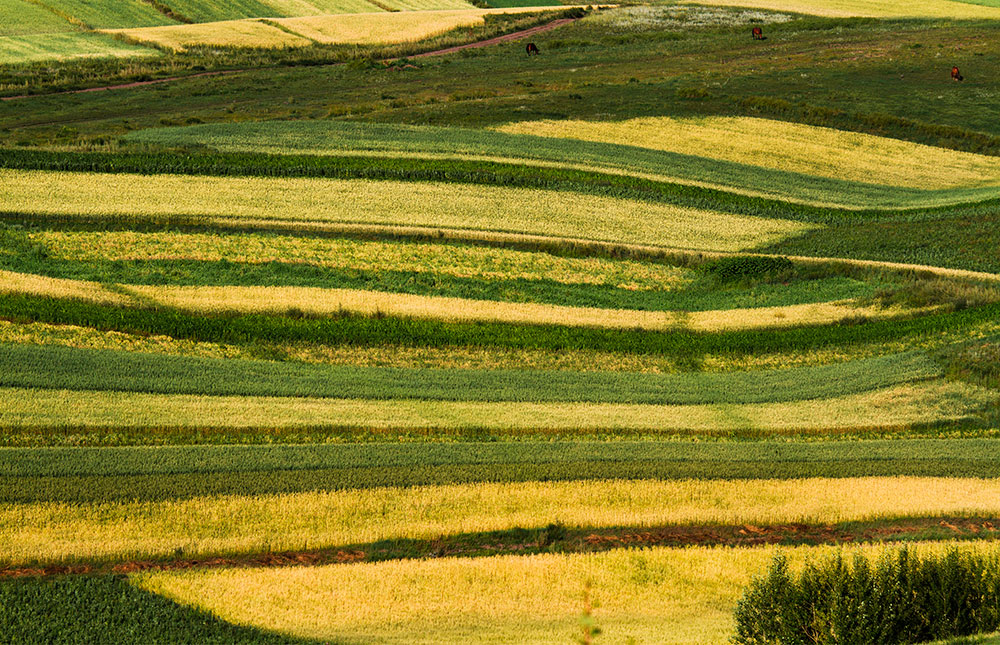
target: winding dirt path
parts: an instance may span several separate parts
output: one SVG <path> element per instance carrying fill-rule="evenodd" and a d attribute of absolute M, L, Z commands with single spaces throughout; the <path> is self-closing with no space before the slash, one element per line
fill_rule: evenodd
<path fill-rule="evenodd" d="M 244 69 L 212 71 L 160 79 L 94 87 L 76 90 L 70 90 L 57 92 L 0 97 L 0 101 L 6 101 L 103 91 L 121 90 L 173 82 L 194 78 L 235 74 L 252 70 Z M 552 30 L 578 20 L 578 18 L 562 18 L 543 25 L 520 31 L 484 40 L 457 46 L 422 53 L 406 57 L 411 59 L 450 54 L 465 49 L 485 47 L 525 38 L 537 34 Z M 346 63 L 334 63 L 326 66 L 340 66 Z"/>

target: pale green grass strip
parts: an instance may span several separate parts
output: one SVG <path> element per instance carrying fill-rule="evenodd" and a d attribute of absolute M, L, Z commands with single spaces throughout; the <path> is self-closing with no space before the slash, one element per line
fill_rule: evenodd
<path fill-rule="evenodd" d="M 401 538 L 429 539 L 443 535 L 545 526 L 553 522 L 585 527 L 710 523 L 817 523 L 940 514 L 1000 513 L 1000 480 L 969 478 L 870 477 L 866 478 L 730 481 L 721 480 L 643 481 L 608 480 L 565 482 L 491 483 L 299 493 L 250 497 L 226 496 L 148 502 L 0 504 L 0 563 L 16 564 L 70 561 L 74 559 L 132 559 L 171 555 L 180 549 L 187 555 L 319 548 Z"/>
<path fill-rule="evenodd" d="M 255 219 L 279 222 L 423 226 L 552 235 L 707 250 L 734 251 L 773 243 L 813 228 L 803 223 L 735 215 L 640 201 L 545 190 L 485 186 L 355 180 L 253 178 L 233 178 L 0 170 L 0 201 L 4 210 L 41 215 L 90 216 L 117 216 L 127 220 L 143 220 L 151 217 L 184 216 L 211 221 L 216 218 L 240 220 Z"/>
<path fill-rule="evenodd" d="M 385 401 L 307 398 L 176 395 L 11 388 L 0 388 L 0 427 L 12 428 L 97 426 L 102 427 L 154 427 L 296 428 L 305 426 L 364 427 L 393 430 L 424 429 L 454 430 L 476 428 L 506 431 L 566 430 L 602 430 L 645 431 L 661 434 L 754 430 L 774 434 L 841 431 L 855 429 L 898 429 L 913 425 L 974 418 L 998 398 L 997 392 L 959 382 L 929 381 L 836 398 L 780 403 L 733 405 L 637 405 L 633 404 L 462 402 L 404 400 Z"/>
<path fill-rule="evenodd" d="M 598 643 L 665 643 L 675 645 L 716 645 L 727 642 L 733 628 L 732 612 L 743 589 L 753 577 L 764 574 L 775 552 L 784 552 L 793 571 L 809 559 L 827 557 L 839 551 L 851 560 L 856 553 L 875 559 L 892 545 L 708 548 L 660 548 L 594 553 L 398 561 L 380 563 L 267 569 L 224 569 L 143 574 L 133 578 L 134 584 L 187 605 L 199 607 L 233 623 L 342 643 L 517 643 L 545 645 L 572 641 L 579 633 L 585 583 L 590 583 L 595 622 L 602 630 Z M 919 554 L 940 553 L 952 547 L 997 554 L 997 545 L 941 542 L 912 545 Z"/>

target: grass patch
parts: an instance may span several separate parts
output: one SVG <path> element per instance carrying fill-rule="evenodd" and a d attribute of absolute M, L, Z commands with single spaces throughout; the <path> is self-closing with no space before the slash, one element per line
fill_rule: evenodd
<path fill-rule="evenodd" d="M 108 56 L 125 58 L 154 57 L 160 55 L 157 51 L 116 40 L 102 34 L 83 32 L 70 32 L 0 37 L 0 65 L 7 64 L 43 61 L 50 64 L 75 58 L 104 57 Z"/>

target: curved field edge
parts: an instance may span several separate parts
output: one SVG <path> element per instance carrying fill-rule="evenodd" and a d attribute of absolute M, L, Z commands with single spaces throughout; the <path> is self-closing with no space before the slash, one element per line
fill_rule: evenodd
<path fill-rule="evenodd" d="M 850 561 L 857 553 L 873 560 L 894 546 L 867 545 L 842 547 L 656 548 L 639 551 L 619 550 L 596 554 L 551 554 L 471 559 L 437 559 L 301 568 L 195 571 L 142 574 L 133 579 L 139 586 L 234 621 L 310 637 L 344 639 L 353 642 L 376 639 L 386 643 L 412 642 L 412 633 L 424 635 L 425 641 L 552 643 L 578 631 L 584 585 L 589 581 L 589 595 L 598 607 L 592 614 L 604 637 L 624 642 L 631 638 L 647 642 L 664 642 L 709 645 L 728 641 L 732 627 L 732 611 L 741 592 L 753 577 L 765 573 L 772 556 L 781 551 L 795 571 L 808 560 L 830 556 L 839 551 Z M 952 548 L 993 555 L 996 545 L 944 543 L 917 543 L 911 548 L 919 554 L 940 554 Z M 343 603 L 341 611 L 329 611 L 329 597 L 335 591 Z"/>
<path fill-rule="evenodd" d="M 1000 188 L 983 185 L 1000 181 L 994 158 L 872 136 L 786 122 L 740 117 L 663 118 L 616 122 L 530 122 L 506 124 L 490 130 L 345 122 L 275 122 L 200 125 L 139 131 L 122 138 L 125 142 L 163 146 L 186 146 L 226 153 L 297 155 L 390 155 L 413 159 L 459 159 L 546 166 L 556 168 L 621 174 L 659 182 L 685 184 L 751 196 L 776 198 L 816 206 L 860 208 L 908 208 L 937 206 L 990 199 Z M 853 159 L 889 155 L 866 172 L 860 168 L 852 174 L 835 171 L 817 161 L 825 155 L 795 150 L 825 141 L 836 144 L 838 138 L 849 140 L 833 146 Z M 726 125 L 751 121 L 765 131 L 750 137 L 726 133 L 727 141 L 716 149 L 691 134 L 726 129 L 704 125 L 716 122 Z M 892 158 L 903 154 L 923 160 L 937 155 L 936 163 L 911 163 L 913 172 L 889 175 Z M 732 141 L 755 140 L 759 137 L 781 151 L 764 157 L 759 148 L 740 146 Z M 955 165 L 949 177 L 968 177 L 969 185 L 942 185 L 941 165 Z M 650 133 L 632 132 L 634 125 L 651 127 Z M 772 141 L 769 130 L 788 141 Z M 925 174 L 935 180 L 921 180 L 914 174 Z M 879 148 L 881 152 L 867 152 L 864 148 Z M 829 145 L 819 148 L 830 156 Z M 803 128 L 814 136 L 802 137 Z"/>
<path fill-rule="evenodd" d="M 211 446 L 170 446 L 90 449 L 64 448 L 0 449 L 0 503 L 69 502 L 152 501 L 222 495 L 259 495 L 313 491 L 488 482 L 561 481 L 603 479 L 789 479 L 819 477 L 921 476 L 926 477 L 989 477 L 996 473 L 1000 457 L 996 440 L 968 439 L 896 439 L 890 440 L 803 442 L 717 442 L 595 441 L 454 443 L 350 444 Z"/>
<path fill-rule="evenodd" d="M 867 432 L 898 431 L 911 427 L 962 421 L 982 424 L 997 404 L 996 391 L 957 382 L 931 381 L 918 384 L 897 386 L 862 394 L 796 402 L 735 405 L 642 405 L 586 403 L 506 403 L 403 400 L 372 400 L 179 395 L 0 388 L 8 402 L 0 408 L 0 426 L 16 438 L 20 432 L 46 428 L 65 429 L 57 434 L 74 435 L 74 429 L 93 427 L 132 429 L 190 428 L 203 431 L 210 428 L 258 430 L 303 430 L 319 426 L 332 431 L 365 428 L 375 433 L 404 434 L 416 431 L 492 431 L 534 434 L 583 432 L 640 433 L 660 436 L 739 433 L 780 434 L 823 434 L 863 430 Z"/>
<path fill-rule="evenodd" d="M 9 566 L 86 561 L 121 561 L 177 554 L 200 555 L 325 548 L 390 539 L 415 539 L 517 528 L 541 528 L 553 522 L 582 527 L 663 525 L 668 524 L 814 523 L 870 520 L 886 517 L 999 513 L 996 479 L 877 477 L 836 479 L 755 480 L 752 488 L 743 480 L 607 481 L 484 483 L 398 488 L 394 487 L 252 496 L 228 495 L 162 501 L 48 502 L 0 505 L 4 564 Z"/>

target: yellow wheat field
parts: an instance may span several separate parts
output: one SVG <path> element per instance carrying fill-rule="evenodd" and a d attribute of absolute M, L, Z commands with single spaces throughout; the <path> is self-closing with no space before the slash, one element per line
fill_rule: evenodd
<path fill-rule="evenodd" d="M 862 429 L 900 429 L 910 425 L 971 418 L 999 399 L 995 391 L 959 382 L 930 381 L 835 398 L 778 403 L 727 405 L 656 405 L 565 403 L 461 402 L 406 400 L 379 401 L 350 399 L 168 395 L 106 391 L 83 391 L 0 388 L 0 425 L 23 428 L 60 426 L 282 428 L 324 425 L 398 430 L 421 429 L 450 430 L 480 428 L 509 432 L 548 429 L 566 431 L 642 431 L 657 435 L 708 433 L 747 430 L 771 433 L 835 432 Z"/>
<path fill-rule="evenodd" d="M 682 3 L 689 3 L 756 8 L 833 17 L 883 17 L 945 18 L 966 19 L 987 18 L 1000 19 L 1000 8 L 992 7 L 957 1 L 941 0 L 922 0 L 915 2 L 904 0 L 710 0 L 706 2 L 690 0 L 681 0 Z"/>
<path fill-rule="evenodd" d="M 312 43 L 308 39 L 285 31 L 260 20 L 245 19 L 217 22 L 175 25 L 152 27 L 106 30 L 106 33 L 119 34 L 138 42 L 179 51 L 195 46 L 240 47 L 257 48 L 280 48 L 306 46 Z"/>
<path fill-rule="evenodd" d="M 551 235 L 628 243 L 641 243 L 692 249 L 734 251 L 772 243 L 810 229 L 816 225 L 722 213 L 639 201 L 544 190 L 483 186 L 385 181 L 312 179 L 238 178 L 0 170 L 0 200 L 6 208 L 27 214 L 81 216 L 110 216 L 140 220 L 166 216 L 185 216 L 208 222 L 220 217 L 228 221 L 265 220 L 277 222 L 418 226 Z"/>
<path fill-rule="evenodd" d="M 169 501 L 0 504 L 0 563 L 56 562 L 73 558 L 141 558 L 168 555 L 180 547 L 186 555 L 332 547 L 397 538 L 429 539 L 444 535 L 545 526 L 553 522 L 582 527 L 645 526 L 668 524 L 831 522 L 942 514 L 995 514 L 1000 512 L 1000 479 L 875 477 L 863 478 L 732 481 L 716 480 L 613 480 L 561 482 L 486 483 L 244 496 L 231 495 Z"/>
<path fill-rule="evenodd" d="M 513 123 L 495 129 L 506 133 L 526 134 L 630 145 L 747 164 L 771 169 L 844 180 L 920 189 L 969 188 L 1000 184 L 1000 158 L 945 149 L 871 135 L 753 117 L 646 117 L 617 122 L 543 121 Z"/>
<path fill-rule="evenodd" d="M 347 643 L 528 643 L 533 644 L 570 643 L 579 635 L 584 586 L 589 583 L 595 623 L 602 631 L 595 643 L 714 645 L 728 642 L 733 627 L 732 611 L 745 586 L 755 577 L 765 573 L 775 552 L 784 553 L 793 571 L 811 559 L 829 557 L 838 551 L 850 559 L 859 554 L 874 560 L 893 545 L 724 548 L 707 547 L 618 550 L 602 553 L 431 559 L 311 567 L 211 570 L 143 574 L 133 578 L 134 585 L 212 613 L 227 621 L 296 636 Z M 939 542 L 910 545 L 921 554 L 938 553 L 953 548 L 996 554 L 996 544 Z"/>

